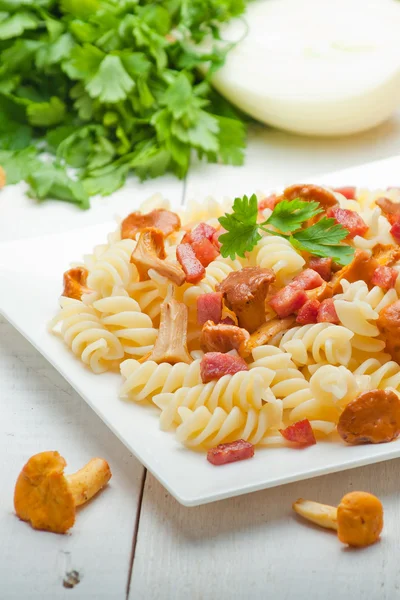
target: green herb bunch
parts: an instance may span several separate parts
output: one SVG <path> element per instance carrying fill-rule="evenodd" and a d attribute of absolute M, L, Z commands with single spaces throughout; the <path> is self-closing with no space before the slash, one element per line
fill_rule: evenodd
<path fill-rule="evenodd" d="M 187 172 L 192 151 L 212 162 L 220 161 L 231 164 L 242 164 L 245 143 L 245 126 L 237 112 L 210 87 L 209 77 L 223 62 L 231 46 L 220 41 L 219 31 L 221 24 L 243 13 L 245 0 L 58 0 L 0 0 L 0 164 L 5 169 L 8 183 L 15 183 L 25 178 L 30 185 L 30 193 L 39 200 L 50 197 L 75 203 L 83 208 L 89 207 L 89 196 L 96 194 L 108 195 L 123 185 L 130 170 L 142 180 L 159 176 L 169 171 L 182 178 Z M 205 38 L 213 40 L 206 51 L 201 51 L 199 45 Z M 201 65 L 209 67 L 205 79 L 198 74 Z M 67 167 L 76 168 L 72 178 Z M 46 161 L 39 156 L 46 152 Z"/>

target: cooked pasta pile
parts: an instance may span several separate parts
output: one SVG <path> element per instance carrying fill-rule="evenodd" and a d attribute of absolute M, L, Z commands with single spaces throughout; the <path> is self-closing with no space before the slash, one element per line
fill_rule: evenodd
<path fill-rule="evenodd" d="M 316 288 L 306 289 L 309 312 L 295 307 L 289 315 L 276 313 L 276 304 L 268 301 L 285 289 L 293 290 L 293 280 L 301 281 L 306 270 L 313 270 L 312 255 L 295 247 L 286 237 L 264 232 L 254 248 L 243 257 L 224 258 L 217 249 L 218 242 L 213 243 L 215 255 L 198 281 L 189 283 L 184 260 L 177 260 L 177 248 L 189 245 L 185 241 L 198 224 L 204 223 L 219 231 L 219 217 L 231 209 L 231 203 L 220 204 L 212 200 L 192 204 L 179 215 L 181 226 L 164 236 L 163 248 L 154 250 L 154 265 L 143 272 L 142 261 L 131 257 L 140 254 L 140 240 L 144 230 L 150 232 L 147 242 L 155 244 L 153 232 L 159 228 L 140 227 L 128 238 L 123 231 L 125 221 L 75 269 L 85 274 L 84 285 L 78 285 L 73 273 L 60 302 L 60 311 L 51 323 L 51 330 L 61 337 L 74 354 L 95 373 L 119 369 L 122 376 L 121 397 L 138 403 L 151 403 L 160 410 L 160 425 L 163 430 L 175 429 L 177 440 L 189 448 L 208 449 L 225 442 L 241 439 L 263 446 L 288 444 L 279 431 L 306 418 L 319 438 L 335 431 L 340 415 L 346 405 L 367 390 L 390 388 L 400 393 L 400 368 L 390 335 L 393 331 L 381 325 L 383 311 L 400 300 L 400 279 L 396 276 L 400 266 L 399 240 L 393 237 L 393 220 L 388 212 L 376 204 L 376 199 L 384 197 L 392 204 L 400 201 L 399 189 L 372 191 L 358 190 L 347 198 L 338 191 L 326 190 L 342 209 L 356 212 L 365 224 L 365 232 L 346 241 L 356 252 L 351 263 L 343 268 L 333 262 L 329 276 Z M 218 293 L 230 276 L 247 266 L 272 275 L 265 301 L 265 323 L 248 333 L 224 295 L 221 332 L 225 326 L 230 333 L 224 341 L 233 346 L 218 350 L 219 338 L 209 342 L 201 331 L 208 326 L 199 321 L 199 297 Z M 172 299 L 177 303 L 184 326 L 182 338 L 187 345 L 189 359 L 159 358 L 157 340 L 168 316 L 165 308 Z M 236 372 L 220 373 L 215 379 L 205 380 L 202 368 L 205 352 L 219 352 L 241 358 L 244 366 Z M 156 196 L 141 209 L 144 215 L 160 209 L 171 210 L 165 200 Z M 267 220 L 275 205 L 259 197 L 259 221 Z M 179 274 L 182 265 L 186 278 L 179 286 L 160 266 L 161 261 Z M 232 328 L 240 329 L 241 343 L 233 344 Z M 392 278 L 390 284 L 375 278 L 378 271 Z M 318 312 L 327 300 L 329 304 L 329 318 Z M 375 260 L 374 275 L 367 275 L 368 265 Z M 361 255 L 364 261 L 357 270 L 357 261 Z M 271 324 L 271 336 L 264 324 Z M 218 324 L 211 321 L 211 331 Z"/>

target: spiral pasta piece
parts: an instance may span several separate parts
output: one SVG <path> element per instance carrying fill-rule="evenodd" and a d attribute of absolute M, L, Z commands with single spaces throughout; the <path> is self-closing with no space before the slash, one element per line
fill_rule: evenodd
<path fill-rule="evenodd" d="M 400 392 L 400 366 L 394 361 L 389 360 L 383 364 L 377 358 L 369 358 L 356 369 L 354 370 L 354 374 L 360 376 L 360 375 L 369 376 L 371 381 L 371 389 L 381 389 L 392 388 L 399 392 Z"/>
<path fill-rule="evenodd" d="M 127 239 L 123 239 L 107 247 L 98 257 L 89 273 L 87 281 L 87 286 L 96 292 L 98 298 L 104 298 L 112 295 L 114 290 L 117 288 L 128 290 L 130 284 L 137 280 L 137 272 L 136 268 L 130 261 L 131 256 L 136 244 L 135 240 Z"/>
<path fill-rule="evenodd" d="M 377 206 L 374 208 L 361 211 L 360 215 L 368 226 L 368 229 L 364 236 L 355 236 L 353 241 L 355 248 L 366 249 L 372 249 L 378 244 L 390 245 L 394 243 L 394 240 L 390 232 L 391 228 L 391 225 L 387 219 L 383 216 L 380 208 Z"/>
<path fill-rule="evenodd" d="M 101 373 L 115 367 L 124 356 L 124 349 L 119 339 L 103 325 L 96 310 L 92 307 L 85 305 L 82 301 L 63 297 L 60 302 L 62 308 L 49 325 L 51 331 L 60 334 L 65 343 L 72 351 L 78 357 L 96 373 Z M 55 329 L 60 326 L 59 332 Z"/>
<path fill-rule="evenodd" d="M 278 236 L 267 235 L 258 242 L 251 254 L 251 265 L 263 268 L 270 268 L 275 272 L 277 283 L 283 285 L 289 281 L 300 272 L 305 263 L 303 258 L 286 239 Z"/>
<path fill-rule="evenodd" d="M 176 434 L 178 440 L 190 448 L 210 448 L 222 443 L 242 439 L 250 442 L 255 445 L 262 445 L 264 439 L 268 439 L 268 432 L 280 428 L 282 420 L 282 409 L 280 400 L 270 401 L 263 406 L 261 410 L 250 409 L 247 413 L 236 406 L 229 412 L 218 406 L 214 411 L 210 411 L 205 405 L 192 410 L 186 407 L 180 407 L 178 411 L 182 422 L 177 429 Z"/>
<path fill-rule="evenodd" d="M 191 364 L 179 363 L 172 365 L 165 363 L 158 364 L 153 361 L 148 361 L 141 363 L 133 359 L 128 359 L 121 363 L 120 368 L 122 376 L 125 380 L 120 392 L 120 396 L 139 402 L 150 399 L 155 395 L 174 392 L 179 389 L 188 387 L 191 388 L 201 383 L 200 368 L 200 359 L 194 360 Z"/>
<path fill-rule="evenodd" d="M 179 408 L 183 406 L 194 410 L 200 406 L 205 406 L 213 412 L 217 407 L 221 407 L 228 412 L 235 406 L 240 407 L 242 411 L 246 412 L 253 408 L 257 410 L 261 409 L 264 403 L 275 399 L 269 388 L 274 375 L 272 371 L 261 366 L 248 371 L 239 372 L 232 375 L 226 375 L 217 380 L 205 384 L 201 383 L 191 388 L 183 387 L 172 394 L 160 394 L 154 397 L 153 401 L 162 411 L 160 423 L 162 429 L 167 429 L 174 423 L 179 423 Z"/>
<path fill-rule="evenodd" d="M 141 312 L 139 304 L 131 298 L 126 296 L 111 296 L 93 302 L 93 306 L 100 314 L 100 320 L 121 342 L 125 353 L 131 356 L 143 356 L 152 350 L 158 334 L 158 330 L 153 327 L 153 323 L 149 316 Z"/>
<path fill-rule="evenodd" d="M 280 348 L 291 354 L 293 360 L 296 365 L 306 365 L 313 362 L 316 363 L 327 362 L 331 364 L 348 364 L 351 358 L 352 349 L 351 342 L 354 333 L 345 327 L 326 323 L 313 324 L 295 327 L 287 331 L 281 339 L 279 345 Z"/>

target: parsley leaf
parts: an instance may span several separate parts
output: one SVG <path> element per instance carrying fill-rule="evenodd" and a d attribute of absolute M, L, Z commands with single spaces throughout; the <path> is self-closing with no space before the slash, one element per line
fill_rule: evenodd
<path fill-rule="evenodd" d="M 318 202 L 314 201 L 305 201 L 298 199 L 290 201 L 286 200 L 277 203 L 272 213 L 265 223 L 272 225 L 282 232 L 290 232 L 299 228 L 307 220 L 319 214 L 323 211 Z"/>
<path fill-rule="evenodd" d="M 76 204 L 83 209 L 89 208 L 89 203 L 88 196 L 81 182 L 73 180 L 67 173 L 65 169 L 56 163 L 42 163 L 40 168 L 36 169 L 29 175 L 27 179 L 31 186 L 30 193 L 32 197 L 40 201 L 50 197 L 54 199 L 60 200 Z"/>
<path fill-rule="evenodd" d="M 354 247 L 341 243 L 348 235 L 348 230 L 331 218 L 324 217 L 310 227 L 301 228 L 309 219 L 323 212 L 318 202 L 309 202 L 298 199 L 281 201 L 275 207 L 269 218 L 261 223 L 257 223 L 258 213 L 257 196 L 253 195 L 249 199 L 246 195 L 242 198 L 236 198 L 233 204 L 233 212 L 218 219 L 220 223 L 228 232 L 221 235 L 219 239 L 222 245 L 220 249 L 222 256 L 234 259 L 236 255 L 245 257 L 245 253 L 252 250 L 261 238 L 260 229 L 272 235 L 280 236 L 289 240 L 296 249 L 308 252 L 319 257 L 330 257 L 341 266 L 350 263 L 354 255 Z M 280 231 L 268 229 L 266 225 L 272 225 Z"/>

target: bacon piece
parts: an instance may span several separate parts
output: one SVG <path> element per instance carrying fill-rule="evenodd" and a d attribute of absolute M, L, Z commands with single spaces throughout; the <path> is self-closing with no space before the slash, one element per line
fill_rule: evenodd
<path fill-rule="evenodd" d="M 326 210 L 330 207 L 339 204 L 333 192 L 326 188 L 311 184 L 294 184 L 284 190 L 283 194 L 285 199 L 292 200 L 298 198 L 307 201 L 316 201 L 320 203 L 322 208 Z"/>
<path fill-rule="evenodd" d="M 80 300 L 83 294 L 91 292 L 91 290 L 86 287 L 87 278 L 89 273 L 85 267 L 75 267 L 65 272 L 63 277 L 64 289 L 62 294 L 63 296 Z"/>
<path fill-rule="evenodd" d="M 205 268 L 197 258 L 191 244 L 182 243 L 177 246 L 176 253 L 177 259 L 181 265 L 186 276 L 186 281 L 189 283 L 198 283 L 205 275 Z"/>
<path fill-rule="evenodd" d="M 209 239 L 204 238 L 199 241 L 193 241 L 191 244 L 197 258 L 205 268 L 220 255 L 219 251 Z"/>
<path fill-rule="evenodd" d="M 382 212 L 392 225 L 396 223 L 400 218 L 400 203 L 396 202 L 384 197 L 376 199 L 375 204 L 381 208 Z"/>
<path fill-rule="evenodd" d="M 346 239 L 353 239 L 356 235 L 362 236 L 366 233 L 368 229 L 367 225 L 360 215 L 354 211 L 346 209 L 341 208 L 338 206 L 330 208 L 327 212 L 327 217 L 332 217 L 341 225 L 349 231 L 349 233 Z"/>
<path fill-rule="evenodd" d="M 331 277 L 332 267 L 332 258 L 327 258 L 311 257 L 308 264 L 309 268 L 317 272 L 325 281 L 329 281 Z"/>
<path fill-rule="evenodd" d="M 227 233 L 227 231 L 225 228 L 221 227 L 220 227 L 213 235 L 211 240 L 215 247 L 219 250 L 222 244 L 219 241 L 219 237 L 225 233 Z"/>
<path fill-rule="evenodd" d="M 307 290 L 311 290 L 320 286 L 324 283 L 323 279 L 316 271 L 311 268 L 307 268 L 292 280 L 289 285 L 290 285 L 299 289 Z"/>
<path fill-rule="evenodd" d="M 302 307 L 308 300 L 307 293 L 303 290 L 289 284 L 280 290 L 270 299 L 269 303 L 278 316 L 282 318 L 287 317 Z"/>
<path fill-rule="evenodd" d="M 398 273 L 395 269 L 390 267 L 384 266 L 380 266 L 375 270 L 371 279 L 371 283 L 380 287 L 385 290 L 389 290 L 389 289 L 394 287 L 397 279 Z"/>
<path fill-rule="evenodd" d="M 216 324 L 210 320 L 205 323 L 202 329 L 200 340 L 200 347 L 205 352 L 220 352 L 225 353 L 234 350 L 244 349 L 248 340 L 250 339 L 250 335 L 246 330 L 235 325 L 224 324 L 222 323 Z"/>
<path fill-rule="evenodd" d="M 271 195 L 267 197 L 262 199 L 258 204 L 258 211 L 262 211 L 266 209 L 267 208 L 273 210 L 278 202 L 283 199 L 276 196 L 278 195 L 274 194 L 271 194 Z"/>
<path fill-rule="evenodd" d="M 341 194 L 346 198 L 349 200 L 355 200 L 356 198 L 356 187 L 352 186 L 343 186 L 345 187 L 333 188 L 334 192 L 336 192 Z"/>
<path fill-rule="evenodd" d="M 236 441 L 219 445 L 209 450 L 207 454 L 207 460 L 212 464 L 217 466 L 254 457 L 254 445 L 241 439 Z"/>
<path fill-rule="evenodd" d="M 296 443 L 304 447 L 307 446 L 316 444 L 315 436 L 310 423 L 308 419 L 304 419 L 289 426 L 284 429 L 279 430 L 283 437 L 289 441 Z"/>
<path fill-rule="evenodd" d="M 203 294 L 197 298 L 197 320 L 200 325 L 204 325 L 208 321 L 212 321 L 215 323 L 220 323 L 222 316 L 222 293 L 218 292 Z"/>
<path fill-rule="evenodd" d="M 180 219 L 176 213 L 163 209 L 156 209 L 146 214 L 138 212 L 134 212 L 128 215 L 121 223 L 121 238 L 125 239 L 129 238 L 133 240 L 138 232 L 151 227 L 162 231 L 165 237 L 180 229 L 181 225 Z"/>
<path fill-rule="evenodd" d="M 310 300 L 305 303 L 300 309 L 298 313 L 296 318 L 296 322 L 302 325 L 309 324 L 313 324 L 317 323 L 318 309 L 319 311 L 320 303 L 318 300 L 314 299 L 315 300 Z"/>
<path fill-rule="evenodd" d="M 397 222 L 394 222 L 390 230 L 390 232 L 393 237 L 398 244 L 400 244 L 400 221 L 395 221 Z"/>
<path fill-rule="evenodd" d="M 203 240 L 203 239 L 207 239 L 211 241 L 213 236 L 217 230 L 209 224 L 205 223 L 201 223 L 193 229 L 190 234 L 191 243 L 195 242 L 199 242 Z"/>
<path fill-rule="evenodd" d="M 269 286 L 275 279 L 275 273 L 270 269 L 266 269 L 258 267 L 246 267 L 241 270 L 230 273 L 217 287 L 217 291 L 221 291 L 223 293 L 226 306 L 234 312 L 238 318 L 239 325 L 251 333 L 257 329 L 261 324 L 265 322 L 265 300 Z"/>
<path fill-rule="evenodd" d="M 218 380 L 225 375 L 232 375 L 241 371 L 250 370 L 243 358 L 217 352 L 208 352 L 203 357 L 200 364 L 200 370 L 202 382 L 207 383 L 214 380 Z"/>
<path fill-rule="evenodd" d="M 330 298 L 323 301 L 320 306 L 318 310 L 317 321 L 319 323 L 325 322 L 335 324 L 339 324 L 339 319 L 335 308 L 333 299 Z"/>

